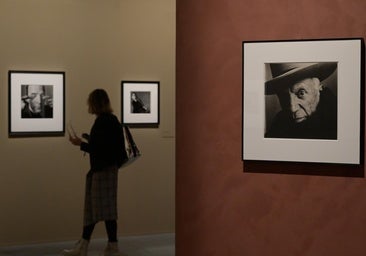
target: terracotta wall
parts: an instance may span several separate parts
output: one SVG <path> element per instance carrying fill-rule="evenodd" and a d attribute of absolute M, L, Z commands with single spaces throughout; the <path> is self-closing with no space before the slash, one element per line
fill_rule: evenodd
<path fill-rule="evenodd" d="M 363 168 L 316 165 L 269 163 L 243 163 L 241 159 L 242 135 L 242 41 L 249 40 L 366 37 L 366 1 L 356 0 L 299 0 L 295 1 L 281 0 L 177 0 L 177 99 L 176 200 L 176 240 L 177 256 L 190 255 L 220 256 L 229 255 L 264 256 L 268 255 L 325 256 L 365 255 L 366 219 L 366 183 L 364 177 L 352 177 L 354 173 L 363 174 Z"/>

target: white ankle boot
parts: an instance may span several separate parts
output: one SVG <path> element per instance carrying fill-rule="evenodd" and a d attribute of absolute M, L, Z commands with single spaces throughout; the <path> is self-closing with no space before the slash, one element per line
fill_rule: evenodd
<path fill-rule="evenodd" d="M 87 256 L 88 247 L 89 243 L 90 242 L 84 239 L 82 239 L 78 241 L 73 249 L 67 249 L 63 250 L 62 255 L 65 256 Z"/>
<path fill-rule="evenodd" d="M 108 242 L 108 243 L 104 251 L 103 256 L 126 256 L 126 255 L 119 252 L 118 243 L 119 242 Z"/>

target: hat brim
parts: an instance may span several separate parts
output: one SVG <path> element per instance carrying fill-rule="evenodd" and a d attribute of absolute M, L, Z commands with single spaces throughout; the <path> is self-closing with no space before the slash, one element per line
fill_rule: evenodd
<path fill-rule="evenodd" d="M 265 94 L 268 95 L 275 94 L 279 91 L 291 86 L 295 83 L 300 81 L 306 78 L 311 78 L 316 77 L 321 81 L 327 78 L 336 70 L 337 66 L 337 62 L 328 62 L 324 63 L 317 63 L 306 67 L 298 68 L 293 69 L 283 74 L 265 82 Z"/>

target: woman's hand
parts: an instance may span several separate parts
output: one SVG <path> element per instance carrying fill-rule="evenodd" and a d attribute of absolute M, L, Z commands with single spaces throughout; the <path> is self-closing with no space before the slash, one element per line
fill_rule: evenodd
<path fill-rule="evenodd" d="M 81 138 L 77 137 L 79 136 L 74 136 L 74 137 L 70 135 L 69 136 L 69 140 L 72 144 L 76 146 L 80 146 L 82 142 Z"/>

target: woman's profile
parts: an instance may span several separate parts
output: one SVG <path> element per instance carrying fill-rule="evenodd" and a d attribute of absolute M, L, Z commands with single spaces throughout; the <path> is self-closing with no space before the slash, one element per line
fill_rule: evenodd
<path fill-rule="evenodd" d="M 133 92 L 131 94 L 131 101 L 132 109 L 132 113 L 147 113 L 149 112 L 147 107 L 145 105 L 143 101 L 138 97 L 137 93 Z"/>

